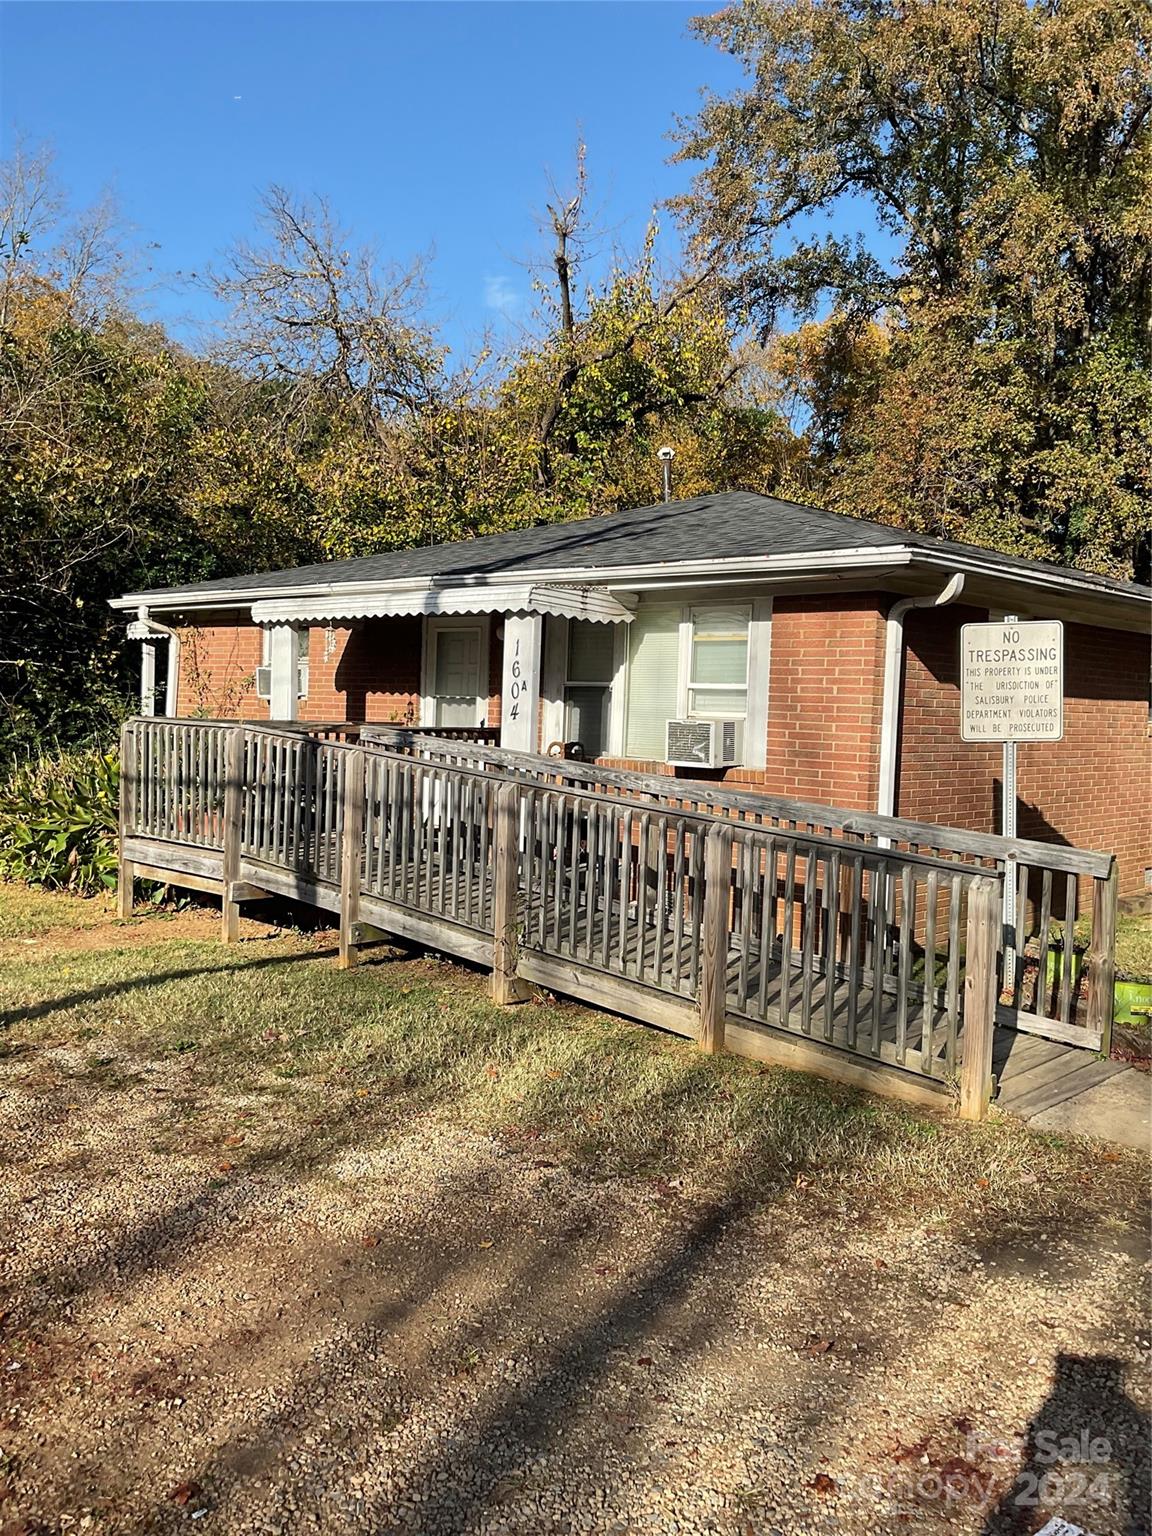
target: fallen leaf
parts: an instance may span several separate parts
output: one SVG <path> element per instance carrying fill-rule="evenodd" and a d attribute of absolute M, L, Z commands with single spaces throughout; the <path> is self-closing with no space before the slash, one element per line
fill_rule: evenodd
<path fill-rule="evenodd" d="M 226 1138 L 224 1144 L 227 1147 L 236 1147 L 242 1145 L 246 1139 L 243 1133 L 232 1135 Z"/>
<path fill-rule="evenodd" d="M 200 1491 L 199 1485 L 193 1481 L 188 1481 L 176 1485 L 168 1494 L 168 1499 L 185 1508 L 191 1500 L 199 1495 Z"/>
<path fill-rule="evenodd" d="M 804 1351 L 812 1356 L 823 1355 L 833 1348 L 835 1342 L 834 1338 L 814 1335 L 809 1335 L 803 1346 Z"/>
<path fill-rule="evenodd" d="M 826 1497 L 834 1495 L 838 1491 L 836 1481 L 826 1473 L 820 1472 L 814 1476 L 809 1485 L 812 1489 L 822 1496 Z"/>
<path fill-rule="evenodd" d="M 378 1236 L 373 1234 L 367 1234 L 362 1237 L 361 1242 L 362 1247 L 369 1249 L 377 1247 L 380 1240 Z"/>
<path fill-rule="evenodd" d="M 642 1356 L 637 1359 L 637 1365 L 644 1367 L 651 1367 L 653 1364 L 653 1358 L 649 1356 Z"/>
<path fill-rule="evenodd" d="M 235 1169 L 235 1165 L 231 1162 L 225 1161 L 217 1165 L 217 1172 L 222 1173 L 229 1173 Z"/>

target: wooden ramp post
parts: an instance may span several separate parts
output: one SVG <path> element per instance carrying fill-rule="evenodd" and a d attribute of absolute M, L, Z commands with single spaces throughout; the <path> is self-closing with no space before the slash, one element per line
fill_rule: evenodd
<path fill-rule="evenodd" d="M 1090 948 L 1087 957 L 1087 1028 L 1100 1034 L 1100 1054 L 1106 1057 L 1110 1054 L 1115 1007 L 1115 941 L 1117 917 L 1118 867 L 1114 859 L 1107 879 L 1095 879 L 1093 883 L 1092 928 Z"/>
<path fill-rule="evenodd" d="M 530 985 L 517 976 L 519 941 L 519 827 L 521 798 L 519 788 L 515 783 L 504 783 L 497 789 L 494 811 L 495 819 L 493 843 L 493 968 L 491 985 L 492 999 L 499 1007 L 526 1001 L 531 995 Z"/>
<path fill-rule="evenodd" d="M 963 1015 L 963 1052 L 960 1077 L 960 1114 L 963 1119 L 979 1120 L 985 1117 L 993 1092 L 992 1068 L 997 988 L 997 957 L 1001 932 L 1001 895 L 999 882 L 979 876 L 971 884 L 968 894 Z"/>
<path fill-rule="evenodd" d="M 239 903 L 234 896 L 234 887 L 239 883 L 241 852 L 241 821 L 244 785 L 245 730 L 243 726 L 235 726 L 227 734 L 224 758 L 224 789 L 222 823 L 221 893 L 222 897 L 222 943 L 227 944 L 237 943 L 239 936 Z"/>
<path fill-rule="evenodd" d="M 125 843 L 133 824 L 133 801 L 136 765 L 134 755 L 135 739 L 129 723 L 125 722 L 121 728 L 119 754 L 118 855 L 117 901 L 118 916 L 123 919 L 131 918 L 134 910 L 134 892 L 135 866 L 125 858 Z"/>
<path fill-rule="evenodd" d="M 339 824 L 341 829 L 340 862 L 339 968 L 351 969 L 357 962 L 359 949 L 356 939 L 359 923 L 366 794 L 366 759 L 364 751 L 356 749 L 345 753 L 339 803 Z"/>
<path fill-rule="evenodd" d="M 732 871 L 733 829 L 730 823 L 713 826 L 707 834 L 705 846 L 704 895 L 698 1004 L 700 1018 L 698 1044 L 707 1054 L 724 1050 L 727 981 L 728 941 Z"/>

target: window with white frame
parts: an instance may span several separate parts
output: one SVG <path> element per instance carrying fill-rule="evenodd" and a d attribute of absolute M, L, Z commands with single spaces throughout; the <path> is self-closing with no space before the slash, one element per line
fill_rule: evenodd
<path fill-rule="evenodd" d="M 310 630 L 306 628 L 293 628 L 291 632 L 295 638 L 295 655 L 297 674 L 297 693 L 300 698 L 307 697 L 309 684 L 309 658 Z M 262 629 L 262 643 L 261 668 L 258 674 L 257 696 L 267 699 L 271 697 L 272 636 L 272 627 L 265 625 Z"/>
<path fill-rule="evenodd" d="M 761 766 L 764 760 L 766 724 L 768 648 L 770 600 L 765 601 L 684 606 L 640 605 L 630 626 L 623 751 L 629 758 L 659 761 L 665 756 L 667 721 L 674 718 L 745 720 L 745 759 L 747 766 Z"/>
<path fill-rule="evenodd" d="M 609 721 L 614 670 L 615 630 L 612 624 L 574 618 L 568 623 L 567 658 L 564 687 L 564 740 L 570 742 L 579 742 L 588 760 L 607 754 L 609 748 Z"/>
<path fill-rule="evenodd" d="M 689 614 L 689 655 L 686 695 L 687 715 L 691 718 L 744 718 L 747 712 L 748 686 L 750 606 L 693 607 Z"/>

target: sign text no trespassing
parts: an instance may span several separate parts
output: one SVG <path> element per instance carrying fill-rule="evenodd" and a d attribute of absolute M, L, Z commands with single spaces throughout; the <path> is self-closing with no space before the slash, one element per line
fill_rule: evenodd
<path fill-rule="evenodd" d="M 1063 624 L 1058 621 L 1007 621 L 999 623 L 966 624 L 961 631 L 961 736 L 963 741 L 992 743 L 1060 740 L 1063 734 Z"/>

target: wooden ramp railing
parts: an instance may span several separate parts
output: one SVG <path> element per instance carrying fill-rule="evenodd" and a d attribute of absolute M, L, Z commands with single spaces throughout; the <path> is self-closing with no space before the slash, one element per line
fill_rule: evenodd
<path fill-rule="evenodd" d="M 443 739 L 427 731 L 372 724 L 363 728 L 364 740 L 431 761 L 480 767 L 532 781 L 570 785 L 655 806 L 712 813 L 755 825 L 798 831 L 934 857 L 995 873 L 1017 889 L 1016 920 L 998 944 L 998 1021 L 1007 1026 L 1106 1053 L 1110 1044 L 1116 900 L 1116 868 L 1113 856 L 1053 843 L 1042 843 L 811 803 L 719 784 L 520 753 L 488 745 Z M 926 944 L 927 904 L 917 904 L 916 942 Z"/>
<path fill-rule="evenodd" d="M 780 1061 L 924 1102 L 958 1096 L 963 1114 L 979 1117 L 990 1099 L 1004 871 L 991 856 L 960 858 L 936 828 L 913 847 L 850 825 L 846 815 L 822 807 L 819 820 L 783 814 L 783 802 L 768 803 L 755 815 L 669 781 L 673 794 L 569 775 L 569 766 L 536 759 L 536 768 L 493 759 L 488 747 L 457 743 L 347 742 L 301 729 L 145 718 L 127 723 L 122 740 L 121 901 L 130 912 L 134 878 L 160 879 L 222 894 L 224 938 L 236 937 L 239 902 L 265 893 L 288 896 L 339 914 L 342 963 L 354 965 L 360 944 L 379 934 L 399 936 L 492 967 L 494 997 L 511 1002 L 532 982 L 673 1030 L 711 1048 Z"/>

